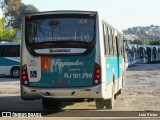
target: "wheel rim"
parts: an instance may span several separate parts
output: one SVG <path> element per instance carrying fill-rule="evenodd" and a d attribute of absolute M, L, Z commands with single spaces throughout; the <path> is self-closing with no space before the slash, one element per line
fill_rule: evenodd
<path fill-rule="evenodd" d="M 20 74 L 18 69 L 14 69 L 16 70 L 13 70 L 13 75 L 14 77 L 18 77 Z"/>

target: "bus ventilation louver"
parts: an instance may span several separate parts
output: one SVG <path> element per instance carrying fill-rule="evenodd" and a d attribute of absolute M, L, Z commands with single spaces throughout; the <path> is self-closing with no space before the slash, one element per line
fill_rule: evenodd
<path fill-rule="evenodd" d="M 29 84 L 28 76 L 27 69 L 27 65 L 24 65 L 22 68 L 22 69 L 21 73 L 22 71 L 21 76 L 21 84 L 25 85 L 25 86 Z"/>
<path fill-rule="evenodd" d="M 95 63 L 94 74 L 93 86 L 98 85 L 101 83 L 101 68 L 99 64 Z"/>

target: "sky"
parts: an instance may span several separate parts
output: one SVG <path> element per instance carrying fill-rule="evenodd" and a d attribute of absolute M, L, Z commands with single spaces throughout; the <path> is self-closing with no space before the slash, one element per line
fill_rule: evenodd
<path fill-rule="evenodd" d="M 38 11 L 44 11 L 63 10 L 92 10 L 99 11 L 104 18 L 105 18 L 108 23 L 112 25 L 118 29 L 123 30 L 131 27 L 140 26 L 160 25 L 160 0 L 40 0 L 22 0 L 23 3 L 28 4 L 32 4 L 40 10 Z"/>

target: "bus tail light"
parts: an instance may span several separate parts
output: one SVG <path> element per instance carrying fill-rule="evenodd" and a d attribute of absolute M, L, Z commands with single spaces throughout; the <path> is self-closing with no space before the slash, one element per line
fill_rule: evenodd
<path fill-rule="evenodd" d="M 32 19 L 32 16 L 27 16 L 27 19 Z"/>
<path fill-rule="evenodd" d="M 23 65 L 25 66 L 22 66 L 21 75 L 21 84 L 26 85 L 30 84 L 29 83 L 27 69 L 27 65 Z"/>
<path fill-rule="evenodd" d="M 101 83 L 101 68 L 99 64 L 95 63 L 94 74 L 93 86 L 98 85 Z"/>
<path fill-rule="evenodd" d="M 88 15 L 91 17 L 92 17 L 95 15 L 93 14 Z"/>

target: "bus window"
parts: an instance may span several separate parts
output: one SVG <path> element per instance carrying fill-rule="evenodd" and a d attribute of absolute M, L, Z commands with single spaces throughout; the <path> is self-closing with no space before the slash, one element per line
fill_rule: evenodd
<path fill-rule="evenodd" d="M 3 57 L 19 57 L 20 55 L 20 45 L 0 45 L 0 51 L 1 49 L 0 56 Z"/>
<path fill-rule="evenodd" d="M 108 38 L 109 40 L 108 34 L 107 30 L 108 32 L 107 28 L 108 29 L 108 27 L 105 27 L 107 26 L 103 24 L 103 29 L 104 41 L 105 55 L 108 55 L 109 53 L 109 45 Z"/>
<path fill-rule="evenodd" d="M 107 50 L 107 54 L 110 55 L 110 36 L 109 27 L 107 27 L 107 32 L 106 30 L 107 34 L 108 37 L 107 38 L 107 43 L 108 45 Z"/>
<path fill-rule="evenodd" d="M 104 46 L 104 52 L 106 56 L 106 28 L 104 24 L 103 25 L 103 34 Z"/>
<path fill-rule="evenodd" d="M 116 35 L 115 38 L 116 44 L 117 56 L 119 56 L 119 52 L 120 48 L 119 47 L 120 45 L 118 43 L 118 39 Z"/>
<path fill-rule="evenodd" d="M 112 35 L 112 29 L 108 30 L 110 31 L 110 36 L 109 34 L 110 39 L 109 43 L 110 41 L 110 55 L 113 55 L 113 47 L 112 40 L 113 42 Z"/>
<path fill-rule="evenodd" d="M 26 23 L 26 27 L 27 25 L 25 32 L 26 39 L 25 39 L 28 51 L 33 55 L 46 55 L 38 49 L 51 48 L 72 48 L 74 44 L 74 48 L 73 50 L 64 49 L 61 51 L 67 51 L 65 52 L 57 52 L 54 50 L 48 50 L 48 54 L 69 54 L 75 55 L 80 54 L 88 54 L 94 47 L 96 38 L 95 29 L 95 19 L 96 15 L 92 16 L 83 14 L 67 14 L 69 15 L 63 14 L 57 14 L 53 15 L 33 16 L 31 18 L 25 17 Z M 75 49 L 79 49 L 77 48 L 83 48 L 80 50 L 75 50 Z"/>
<path fill-rule="evenodd" d="M 112 34 L 113 33 L 112 37 L 113 39 L 112 43 L 113 47 L 113 55 L 117 55 L 117 50 L 116 46 L 117 48 L 116 43 L 116 34 L 114 30 L 113 30 Z"/>
<path fill-rule="evenodd" d="M 111 40 L 112 51 L 112 55 L 114 55 L 114 30 L 112 28 L 111 32 L 112 34 L 111 33 L 112 42 Z"/>
<path fill-rule="evenodd" d="M 82 15 L 67 15 L 69 16 L 63 15 L 55 15 L 53 16 L 45 16 L 45 18 L 39 17 L 32 17 L 32 19 L 30 19 L 26 18 L 26 25 L 28 26 L 26 29 L 26 41 L 28 41 L 27 43 L 31 44 L 48 42 L 52 42 L 57 41 L 55 42 L 64 41 L 77 41 L 88 42 L 92 42 L 94 37 L 94 25 L 95 23 L 93 17 Z M 73 17 L 68 17 L 71 16 Z"/>
<path fill-rule="evenodd" d="M 123 45 L 123 41 L 120 41 L 121 54 L 123 57 L 124 55 L 124 50 Z M 121 40 L 122 39 L 123 39 L 121 35 L 119 36 Z"/>
<path fill-rule="evenodd" d="M 160 47 L 158 47 L 158 53 L 160 53 Z"/>
<path fill-rule="evenodd" d="M 122 55 L 122 44 L 121 40 L 120 42 L 121 38 L 119 34 L 117 35 L 117 39 L 119 47 L 119 55 Z"/>

